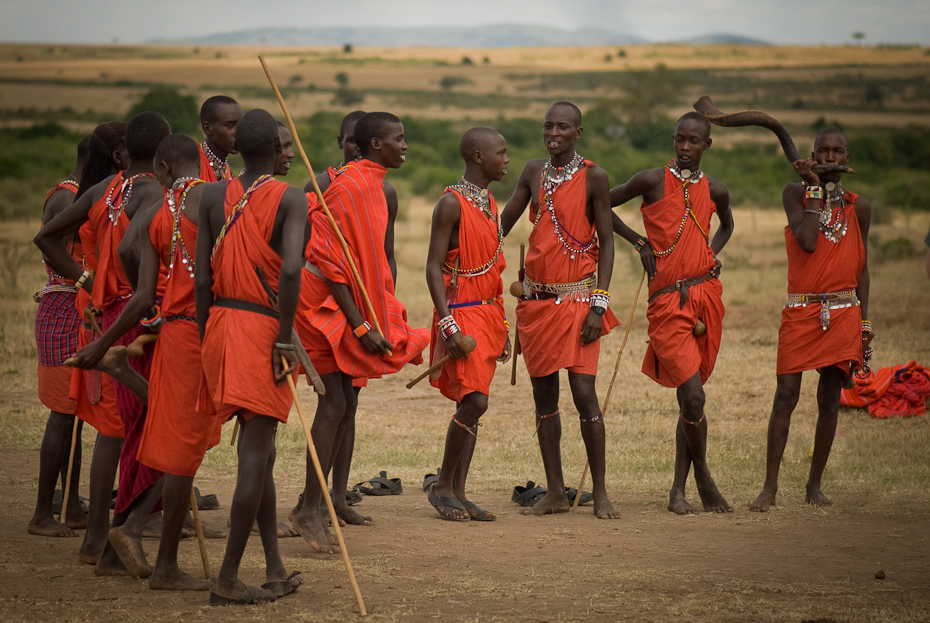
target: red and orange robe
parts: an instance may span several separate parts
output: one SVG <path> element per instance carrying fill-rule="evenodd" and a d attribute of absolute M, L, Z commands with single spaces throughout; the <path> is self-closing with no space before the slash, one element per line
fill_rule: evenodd
<path fill-rule="evenodd" d="M 582 325 L 591 307 L 586 295 L 597 286 L 597 265 L 599 249 L 595 227 L 587 218 L 587 169 L 596 165 L 586 160 L 571 178 L 561 183 L 552 195 L 552 206 L 559 225 L 558 229 L 545 203 L 545 189 L 541 183 L 537 202 L 531 208 L 530 219 L 535 225 L 529 237 L 525 268 L 527 279 L 539 284 L 573 284 L 593 277 L 592 285 L 577 291 L 575 296 L 522 300 L 518 303 L 516 311 L 521 350 L 530 377 L 544 377 L 564 368 L 577 373 L 596 375 L 601 340 L 583 346 L 581 342 Z M 603 316 L 602 337 L 620 324 L 609 308 Z M 560 241 L 560 232 L 573 249 L 588 248 L 583 252 L 572 252 Z"/>
<path fill-rule="evenodd" d="M 443 274 L 446 290 L 450 295 L 448 303 L 452 314 L 462 333 L 476 338 L 476 348 L 468 357 L 448 362 L 429 381 L 446 397 L 457 402 L 472 392 L 488 393 L 496 369 L 497 359 L 502 353 L 508 334 L 502 296 L 503 286 L 501 275 L 506 266 L 502 250 L 498 209 L 495 199 L 489 194 L 490 217 L 454 188 L 450 187 L 445 190 L 459 201 L 461 213 L 458 230 L 459 248 L 447 252 Z M 430 338 L 431 344 L 430 361 L 431 365 L 446 355 L 445 342 L 438 332 L 438 312 L 434 309 Z M 457 273 L 455 288 L 451 286 L 453 271 Z M 454 268 L 457 257 L 460 265 Z"/>
<path fill-rule="evenodd" d="M 312 362 L 320 375 L 340 371 L 354 378 L 375 378 L 398 371 L 407 363 L 421 364 L 421 354 L 430 339 L 428 329 L 415 329 L 408 325 L 406 309 L 396 297 L 394 284 L 384 245 L 388 221 L 387 205 L 383 190 L 386 168 L 364 159 L 347 169 L 335 179 L 323 196 L 347 242 L 386 339 L 392 344 L 393 355 L 376 355 L 369 352 L 354 334 L 327 283 L 316 271 L 330 281 L 347 285 L 361 314 L 375 327 L 342 248 L 316 197 L 310 196 L 311 238 L 306 251 L 307 261 L 314 269 L 305 269 L 302 281 L 300 311 L 295 326 Z"/>
<path fill-rule="evenodd" d="M 677 388 L 699 371 L 704 384 L 713 371 L 720 346 L 724 311 L 721 282 L 716 278 L 688 287 L 685 303 L 681 307 L 681 294 L 678 290 L 659 295 L 648 304 L 647 312 L 649 341 L 642 365 L 642 372 L 663 386 Z M 663 199 L 652 204 L 643 203 L 641 210 L 647 235 L 656 254 L 656 275 L 649 283 L 650 300 L 658 291 L 679 281 L 707 275 L 717 265 L 708 239 L 712 215 L 717 211 L 710 194 L 708 178 L 704 175 L 687 189 L 691 207 L 686 206 L 684 186 L 671 170 L 666 167 Z M 696 337 L 692 332 L 699 318 L 707 326 L 706 333 Z"/>
<path fill-rule="evenodd" d="M 38 395 L 43 405 L 55 412 L 66 414 L 75 414 L 78 403 L 69 396 L 72 373 L 72 368 L 63 366 L 63 362 L 77 352 L 81 318 L 75 305 L 76 297 L 74 282 L 57 273 L 47 265 L 48 283 L 35 294 L 34 298 L 38 303 L 35 325 L 35 334 L 38 358 Z M 58 184 L 46 195 L 45 206 L 53 194 L 60 190 L 76 195 L 78 188 L 77 184 L 70 180 Z M 80 266 L 83 262 L 83 251 L 79 240 L 73 240 L 68 244 L 72 257 Z"/>
<path fill-rule="evenodd" d="M 230 179 L 225 192 L 224 211 L 227 224 L 217 237 L 212 257 L 199 260 L 212 262 L 214 305 L 211 309 L 201 348 L 203 375 L 197 409 L 207 414 L 216 413 L 222 423 L 238 411 L 247 420 L 257 415 L 269 416 L 285 423 L 293 401 L 287 384 L 275 384 L 271 357 L 273 346 L 278 337 L 280 325 L 277 315 L 269 306 L 269 300 L 254 267 L 261 267 L 271 288 L 276 292 L 283 260 L 269 245 L 281 199 L 289 185 L 263 175 L 246 191 L 238 178 Z M 228 305 L 246 306 L 251 309 L 236 308 Z"/>
<path fill-rule="evenodd" d="M 848 191 L 844 192 L 844 205 L 831 209 L 831 222 L 846 221 L 846 233 L 834 244 L 819 230 L 815 252 L 807 254 L 798 244 L 790 227 L 784 228 L 788 261 L 788 284 L 789 302 L 783 310 L 778 342 L 777 375 L 789 374 L 836 365 L 847 371 L 850 362 L 862 367 L 861 312 L 855 293 L 865 262 L 865 252 L 855 208 L 856 194 Z M 843 293 L 847 298 L 836 301 L 836 306 L 829 309 L 829 320 L 825 328 L 821 318 L 823 304 L 814 297 L 806 297 L 809 302 L 792 302 L 792 295 L 821 295 Z"/>
<path fill-rule="evenodd" d="M 151 174 L 141 174 L 127 179 L 121 172 L 111 182 L 101 198 L 89 209 L 88 218 L 98 259 L 98 265 L 91 299 L 95 307 L 102 312 L 102 328 L 105 332 L 119 317 L 132 295 L 132 289 L 123 269 L 118 253 L 118 247 L 129 226 L 129 218 L 125 213 L 123 201 L 131 194 L 136 179 Z M 124 512 L 134 500 L 162 477 L 161 472 L 142 465 L 136 459 L 146 417 L 146 406 L 132 391 L 113 381 L 117 406 L 125 432 L 125 441 L 121 450 L 118 491 L 114 513 Z M 129 365 L 144 378 L 149 379 L 153 349 L 152 345 L 146 345 L 142 357 L 129 360 Z M 114 345 L 129 345 L 139 336 L 150 331 L 139 323 L 116 341 Z M 164 277 L 162 273 L 159 285 L 159 296 L 164 290 Z"/>
<path fill-rule="evenodd" d="M 207 450 L 219 443 L 222 422 L 215 417 L 198 412 L 197 408 L 202 370 L 200 340 L 196 318 L 194 270 L 196 258 L 197 227 L 181 210 L 187 192 L 201 181 L 195 180 L 167 192 L 173 193 L 173 201 L 164 203 L 155 216 L 149 228 L 149 236 L 167 273 L 167 280 L 160 308 L 163 321 L 154 350 L 150 379 L 148 412 L 137 458 L 142 464 L 173 475 L 194 476 Z"/>

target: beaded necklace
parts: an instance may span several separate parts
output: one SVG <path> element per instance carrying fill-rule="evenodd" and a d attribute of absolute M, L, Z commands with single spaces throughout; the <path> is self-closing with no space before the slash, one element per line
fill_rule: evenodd
<path fill-rule="evenodd" d="M 662 251 L 654 250 L 654 255 L 658 257 L 665 257 L 672 253 L 680 240 L 685 225 L 689 217 L 692 219 L 707 240 L 707 236 L 701 227 L 693 213 L 692 209 L 693 205 L 689 196 L 689 186 L 698 182 L 705 176 L 701 170 L 694 173 L 687 169 L 680 170 L 676 161 L 672 160 L 665 166 L 682 184 L 683 191 L 686 210 L 678 229 L 675 239 L 671 246 L 667 249 Z"/>
<path fill-rule="evenodd" d="M 180 218 L 183 211 L 188 192 L 195 186 L 204 182 L 196 178 L 190 177 L 183 177 L 176 180 L 166 195 L 166 201 L 169 211 L 173 218 L 173 230 L 168 257 L 169 263 L 168 279 L 172 277 L 177 248 L 180 248 L 182 257 L 181 261 L 187 268 L 190 278 L 194 278 L 195 263 L 188 250 L 182 236 L 180 229 Z M 176 194 L 177 190 L 182 190 L 179 198 Z"/>
<path fill-rule="evenodd" d="M 824 185 L 826 196 L 820 207 L 819 228 L 829 242 L 837 243 L 845 236 L 848 225 L 848 216 L 845 210 L 845 197 L 843 188 L 841 183 L 828 182 Z M 839 204 L 835 217 L 831 206 L 834 202 Z"/>
<path fill-rule="evenodd" d="M 74 180 L 72 177 L 67 178 L 58 185 L 59 188 L 72 187 L 76 193 L 78 191 L 80 186 L 78 181 Z"/>
<path fill-rule="evenodd" d="M 553 166 L 550 156 L 542 170 L 540 186 L 543 191 L 543 201 L 553 223 L 555 232 L 563 248 L 563 255 L 570 254 L 570 259 L 575 261 L 575 253 L 582 254 L 593 248 L 597 241 L 596 234 L 587 245 L 576 238 L 569 232 L 562 227 L 557 218 L 553 202 L 553 196 L 561 184 L 572 179 L 573 175 L 584 165 L 584 158 L 576 154 L 568 164 L 562 167 Z M 543 214 L 540 208 L 534 223 L 535 228 Z M 576 247 L 570 245 L 566 237 L 570 238 Z"/>
<path fill-rule="evenodd" d="M 203 150 L 216 177 L 220 180 L 224 179 L 227 165 L 227 161 L 226 157 L 221 159 L 212 152 L 205 140 L 201 144 Z"/>
<path fill-rule="evenodd" d="M 135 180 L 140 177 L 154 177 L 149 173 L 139 173 L 124 180 L 116 194 L 112 189 L 105 197 L 105 203 L 108 209 L 108 218 L 111 225 L 116 225 L 124 207 L 128 204 L 132 196 L 134 184 Z M 114 205 L 115 197 L 120 195 L 121 199 L 119 205 Z"/>
<path fill-rule="evenodd" d="M 497 228 L 498 241 L 496 250 L 490 260 L 481 266 L 470 269 L 461 269 L 444 261 L 444 267 L 446 271 L 454 275 L 476 276 L 487 273 L 498 260 L 502 249 L 503 237 L 502 226 L 498 217 L 490 210 L 490 194 L 488 190 L 481 188 L 462 177 L 460 183 L 447 187 L 445 191 L 455 191 L 464 197 L 476 208 L 480 211 L 492 222 L 496 224 Z"/>
<path fill-rule="evenodd" d="M 212 260 L 226 234 L 241 214 L 253 193 L 260 187 L 268 182 L 273 180 L 273 176 L 265 174 L 256 179 L 253 183 L 242 195 L 226 220 L 214 243 L 211 255 Z"/>

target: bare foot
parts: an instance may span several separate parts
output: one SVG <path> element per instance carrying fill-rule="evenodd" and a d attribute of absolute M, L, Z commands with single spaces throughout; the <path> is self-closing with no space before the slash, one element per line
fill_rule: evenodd
<path fill-rule="evenodd" d="M 533 507 L 524 509 L 520 512 L 524 515 L 539 515 L 559 513 L 565 513 L 570 511 L 570 506 L 563 487 L 558 491 L 549 490 L 544 497 L 537 502 Z"/>
<path fill-rule="evenodd" d="M 85 553 L 79 553 L 79 562 L 83 564 L 93 565 L 91 566 L 97 565 L 100 556 L 97 556 Z"/>
<path fill-rule="evenodd" d="M 320 505 L 320 515 L 324 523 L 327 527 L 331 527 L 333 524 L 327 507 L 324 503 Z M 344 519 L 340 515 L 337 510 L 337 515 L 339 518 L 339 527 L 345 527 L 346 523 Z"/>
<path fill-rule="evenodd" d="M 294 528 L 279 520 L 277 522 L 277 537 L 282 538 L 295 537 L 300 535 Z M 257 534 L 261 532 L 256 521 L 253 525 L 251 532 Z M 231 517 L 227 522 L 227 527 L 231 527 Z M 293 521 L 293 513 L 290 514 L 289 520 Z"/>
<path fill-rule="evenodd" d="M 149 581 L 149 588 L 153 590 L 198 591 L 208 591 L 213 587 L 209 580 L 195 578 L 175 567 L 175 568 L 162 574 L 158 569 L 153 573 Z"/>
<path fill-rule="evenodd" d="M 74 510 L 69 507 L 65 523 L 67 527 L 73 530 L 86 529 L 87 525 L 87 514 L 78 506 Z"/>
<path fill-rule="evenodd" d="M 776 493 L 763 489 L 755 501 L 750 505 L 749 510 L 753 512 L 767 512 L 771 507 L 776 505 Z"/>
<path fill-rule="evenodd" d="M 94 574 L 99 577 L 114 576 L 125 576 L 129 574 L 127 570 L 118 557 L 114 556 L 110 559 L 102 555 L 94 566 Z"/>
<path fill-rule="evenodd" d="M 833 505 L 832 501 L 827 498 L 820 489 L 819 487 L 814 487 L 808 484 L 805 501 L 809 504 L 820 507 L 821 506 L 831 506 Z"/>
<path fill-rule="evenodd" d="M 217 539 L 226 538 L 226 534 L 225 532 L 212 529 L 202 522 L 201 523 L 201 527 L 205 538 L 212 539 Z M 189 517 L 185 522 L 183 530 L 193 532 L 194 536 L 196 536 L 196 528 L 192 517 Z"/>
<path fill-rule="evenodd" d="M 163 518 L 162 512 L 159 512 L 151 514 L 143 529 L 142 536 L 145 538 L 151 538 L 160 539 L 161 535 Z M 188 530 L 185 528 L 182 532 L 182 538 L 186 538 L 183 533 Z"/>
<path fill-rule="evenodd" d="M 33 535 L 51 537 L 64 537 L 69 538 L 79 536 L 75 532 L 68 527 L 60 523 L 52 516 L 41 518 L 34 515 L 27 526 L 28 533 Z"/>
<path fill-rule="evenodd" d="M 697 489 L 704 508 L 704 512 L 722 513 L 733 512 L 734 509 L 726 502 L 710 475 L 708 470 L 706 476 L 698 477 L 699 472 L 695 468 L 695 480 Z"/>
<path fill-rule="evenodd" d="M 337 515 L 340 519 L 340 527 L 344 526 L 347 524 L 365 526 L 373 525 L 373 519 L 370 517 L 364 516 L 347 506 L 343 507 L 336 506 L 335 509 Z"/>
<path fill-rule="evenodd" d="M 494 521 L 498 518 L 495 513 L 486 510 L 478 506 L 466 498 L 459 498 L 459 500 L 465 508 L 471 520 L 476 521 Z"/>
<path fill-rule="evenodd" d="M 293 526 L 304 539 L 310 547 L 316 551 L 330 554 L 335 552 L 330 545 L 329 534 L 323 525 L 322 520 L 318 513 L 314 513 L 309 511 L 304 507 L 299 514 L 292 514 L 290 518 Z"/>
<path fill-rule="evenodd" d="M 120 373 L 129 369 L 128 358 L 128 352 L 126 346 L 112 346 L 103 357 L 98 362 L 95 369 L 114 377 L 118 377 Z"/>
<path fill-rule="evenodd" d="M 598 519 L 620 519 L 620 512 L 616 511 L 607 497 L 606 492 L 599 495 L 596 491 L 594 497 L 594 506 L 593 511 Z"/>
<path fill-rule="evenodd" d="M 135 539 L 126 534 L 121 526 L 110 530 L 108 537 L 109 543 L 113 548 L 129 574 L 135 577 L 148 578 L 153 571 L 147 562 L 142 546 L 141 540 Z"/>
<path fill-rule="evenodd" d="M 687 501 L 683 495 L 672 492 L 670 495 L 670 500 L 667 509 L 672 512 L 678 515 L 694 515 L 699 512 Z"/>

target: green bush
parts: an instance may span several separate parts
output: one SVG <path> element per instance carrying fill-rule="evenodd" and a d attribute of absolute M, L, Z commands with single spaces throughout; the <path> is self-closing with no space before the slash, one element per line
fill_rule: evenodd
<path fill-rule="evenodd" d="M 199 107 L 193 95 L 183 95 L 173 88 L 169 87 L 157 87 L 145 93 L 139 101 L 131 107 L 127 119 L 146 111 L 157 111 L 166 117 L 173 131 L 199 137 L 201 133 Z"/>

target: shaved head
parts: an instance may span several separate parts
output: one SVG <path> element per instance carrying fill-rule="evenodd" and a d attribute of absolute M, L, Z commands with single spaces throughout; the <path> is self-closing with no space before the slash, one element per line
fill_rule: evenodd
<path fill-rule="evenodd" d="M 359 110 L 356 110 L 346 115 L 341 122 L 339 138 L 344 138 L 349 134 L 348 130 L 356 124 L 360 118 L 364 116 L 367 112 Z"/>
<path fill-rule="evenodd" d="M 581 127 L 582 119 L 582 114 L 580 109 L 573 103 L 565 101 L 555 102 L 550 108 L 550 111 L 555 108 L 565 108 L 571 110 L 571 117 L 575 127 Z"/>
<path fill-rule="evenodd" d="M 278 123 L 270 113 L 261 109 L 254 109 L 245 114 L 237 125 L 236 136 L 236 146 L 244 159 L 258 159 L 268 157 L 274 157 L 277 152 L 279 142 Z"/>
<path fill-rule="evenodd" d="M 126 128 L 125 138 L 127 151 L 132 162 L 153 161 L 159 143 L 171 133 L 171 128 L 164 116 L 157 112 L 147 111 L 137 115 L 130 120 Z"/>
<path fill-rule="evenodd" d="M 490 128 L 482 127 L 477 127 L 469 130 L 464 134 L 461 140 L 459 149 L 461 155 L 466 162 L 472 157 L 477 150 L 482 152 L 490 147 L 497 138 L 502 138 L 499 132 Z"/>
<path fill-rule="evenodd" d="M 678 120 L 676 124 L 676 127 L 684 122 L 693 122 L 699 125 L 701 129 L 704 138 L 707 139 L 710 137 L 711 125 L 707 118 L 702 114 L 694 111 L 683 114 Z"/>
<path fill-rule="evenodd" d="M 186 164 L 199 164 L 200 158 L 199 149 L 195 141 L 186 135 L 178 133 L 174 133 L 169 135 L 160 142 L 155 154 L 155 161 L 159 163 L 163 161 L 176 166 L 182 166 Z"/>
<path fill-rule="evenodd" d="M 835 128 L 825 128 L 819 133 L 815 139 L 814 146 L 815 152 L 822 138 L 833 135 L 838 136 L 843 140 L 844 148 L 846 145 L 846 140 L 844 135 L 839 129 Z"/>
<path fill-rule="evenodd" d="M 212 124 L 218 122 L 218 111 L 221 106 L 232 105 L 239 106 L 238 102 L 234 99 L 230 97 L 221 95 L 211 97 L 203 102 L 200 112 L 200 118 L 202 123 L 207 123 Z"/>
<path fill-rule="evenodd" d="M 399 118 L 392 114 L 387 112 L 373 112 L 365 114 L 357 121 L 354 133 L 354 137 L 362 155 L 367 156 L 371 148 L 371 143 L 372 139 L 376 138 L 384 140 L 392 130 L 391 125 L 401 123 Z"/>

